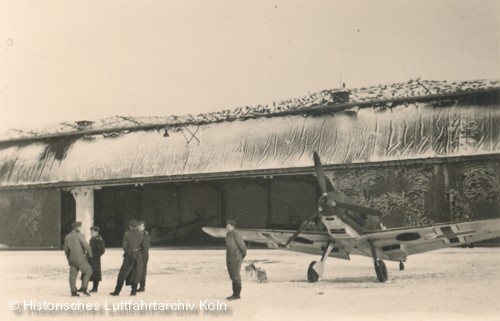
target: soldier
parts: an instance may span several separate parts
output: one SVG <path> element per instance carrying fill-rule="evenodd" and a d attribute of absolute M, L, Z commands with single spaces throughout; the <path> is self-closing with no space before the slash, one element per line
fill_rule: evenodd
<path fill-rule="evenodd" d="M 144 237 L 143 256 L 143 276 L 140 282 L 140 286 L 139 287 L 138 292 L 144 292 L 145 290 L 146 278 L 147 270 L 147 266 L 149 258 L 149 251 L 151 240 L 151 238 L 149 234 L 145 229 L 145 224 L 143 221 L 139 221 L 138 224 L 138 228 L 139 232 L 143 233 Z"/>
<path fill-rule="evenodd" d="M 92 273 L 92 269 L 86 257 L 92 257 L 92 251 L 83 234 L 80 234 L 81 222 L 74 222 L 72 225 L 72 231 L 64 238 L 64 251 L 70 266 L 69 281 L 71 293 L 71 296 L 80 296 L 77 292 L 76 283 L 79 270 L 82 270 L 82 280 L 81 289 L 83 294 L 87 296 L 91 295 L 87 291 L 89 279 Z"/>
<path fill-rule="evenodd" d="M 240 233 L 235 230 L 236 222 L 233 220 L 228 220 L 226 225 L 227 233 L 225 241 L 226 241 L 226 260 L 228 272 L 232 282 L 233 294 L 226 299 L 233 300 L 240 299 L 240 295 L 242 287 L 240 272 L 241 264 L 246 255 L 246 251 L 247 249 L 243 239 Z"/>
<path fill-rule="evenodd" d="M 93 255 L 89 260 L 92 268 L 92 274 L 90 280 L 93 281 L 93 288 L 89 292 L 97 292 L 99 283 L 101 280 L 101 257 L 105 251 L 105 243 L 103 239 L 99 234 L 101 228 L 94 226 L 89 229 L 91 229 L 91 234 L 90 245 Z"/>
<path fill-rule="evenodd" d="M 136 295 L 137 289 L 137 285 L 142 278 L 143 272 L 143 258 L 142 256 L 144 244 L 144 235 L 137 230 L 138 223 L 134 219 L 129 222 L 129 231 L 125 233 L 123 240 L 124 259 L 118 275 L 116 286 L 114 291 L 109 294 L 115 296 L 119 295 L 125 281 L 132 286 L 131 296 Z"/>

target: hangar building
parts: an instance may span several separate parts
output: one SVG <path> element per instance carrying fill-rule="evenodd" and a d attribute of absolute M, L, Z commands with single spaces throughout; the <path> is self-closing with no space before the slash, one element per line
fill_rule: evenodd
<path fill-rule="evenodd" d="M 200 226 L 223 226 L 226 218 L 236 219 L 239 227 L 295 229 L 315 212 L 319 193 L 314 174 L 312 154 L 318 152 L 328 174 L 334 181 L 336 188 L 354 198 L 360 203 L 381 210 L 386 227 L 394 227 L 477 218 L 500 217 L 500 81 L 474 81 L 454 82 L 413 80 L 406 83 L 351 89 L 327 90 L 302 97 L 261 105 L 192 116 L 150 117 L 114 117 L 95 122 L 85 121 L 63 124 L 29 132 L 12 130 L 0 136 L 0 243 L 3 248 L 59 249 L 64 235 L 69 232 L 72 221 L 81 220 L 87 236 L 91 225 L 99 225 L 108 245 L 119 246 L 128 221 L 133 218 L 145 220 L 156 245 L 209 245 L 221 242 L 203 234 Z"/>

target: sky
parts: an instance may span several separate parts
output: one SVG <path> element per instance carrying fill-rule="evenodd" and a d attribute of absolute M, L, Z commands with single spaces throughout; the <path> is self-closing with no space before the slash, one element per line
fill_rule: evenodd
<path fill-rule="evenodd" d="M 408 81 L 412 79 L 449 80 L 500 79 L 500 2 L 483 0 L 379 0 L 375 1 L 343 0 L 244 1 L 234 0 L 25 0 L 1 0 L 0 5 L 0 132 L 13 128 L 23 129 L 40 128 L 46 125 L 83 120 L 95 120 L 113 116 L 163 116 L 193 114 L 257 105 L 340 87 L 342 81 L 349 88 Z"/>

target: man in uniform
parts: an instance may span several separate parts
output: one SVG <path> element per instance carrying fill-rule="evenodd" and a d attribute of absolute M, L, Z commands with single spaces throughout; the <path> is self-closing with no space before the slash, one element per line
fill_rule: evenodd
<path fill-rule="evenodd" d="M 240 295 L 242 287 L 240 272 L 241 264 L 246 255 L 246 251 L 247 249 L 243 239 L 240 233 L 235 230 L 236 222 L 233 220 L 228 220 L 226 225 L 227 233 L 225 241 L 226 241 L 226 260 L 228 272 L 232 282 L 233 294 L 226 299 L 233 300 L 240 299 Z"/>
<path fill-rule="evenodd" d="M 90 279 L 93 283 L 93 288 L 89 292 L 97 292 L 99 283 L 101 280 L 101 257 L 105 251 L 105 243 L 103 239 L 99 234 L 101 228 L 94 226 L 89 229 L 91 229 L 91 234 L 90 245 L 93 255 L 89 260 L 92 268 L 92 274 Z"/>
<path fill-rule="evenodd" d="M 109 293 L 114 296 L 119 295 L 125 281 L 132 286 L 131 296 L 136 295 L 137 289 L 137 285 L 142 278 L 143 272 L 143 258 L 142 256 L 144 244 L 144 235 L 137 230 L 138 222 L 134 219 L 129 222 L 129 231 L 125 233 L 123 240 L 123 248 L 124 252 L 123 257 L 123 262 L 118 275 L 116 286 L 114 292 Z"/>
<path fill-rule="evenodd" d="M 138 224 L 138 228 L 139 232 L 143 233 L 144 237 L 143 256 L 143 276 L 140 282 L 140 286 L 139 287 L 138 292 L 144 292 L 145 290 L 146 278 L 147 270 L 147 266 L 149 258 L 149 251 L 151 240 L 151 238 L 149 234 L 145 229 L 145 224 L 143 221 L 139 221 Z"/>
<path fill-rule="evenodd" d="M 83 294 L 87 296 L 91 295 L 87 291 L 89 279 L 92 273 L 92 269 L 86 257 L 92 257 L 92 251 L 83 234 L 80 234 L 81 222 L 74 222 L 72 225 L 72 231 L 64 238 L 64 251 L 70 267 L 69 280 L 71 296 L 78 296 L 76 285 L 76 280 L 80 269 L 82 272 L 82 282 L 81 289 Z"/>

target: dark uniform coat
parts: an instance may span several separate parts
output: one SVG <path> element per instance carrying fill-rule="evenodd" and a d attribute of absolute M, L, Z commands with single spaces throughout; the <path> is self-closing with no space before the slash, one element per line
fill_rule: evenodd
<path fill-rule="evenodd" d="M 247 249 L 243 239 L 240 233 L 236 231 L 229 231 L 226 236 L 226 262 L 229 275 L 232 281 L 235 283 L 241 284 L 240 270 L 242 261 L 246 254 Z"/>
<path fill-rule="evenodd" d="M 105 243 L 101 236 L 97 234 L 97 236 L 91 238 L 89 243 L 92 251 L 93 255 L 89 260 L 89 262 L 92 268 L 92 275 L 90 279 L 92 281 L 101 281 L 101 257 L 105 251 Z"/>
<path fill-rule="evenodd" d="M 145 279 L 147 272 L 147 266 L 149 258 L 149 250 L 151 241 L 151 237 L 149 233 L 145 230 L 142 232 L 144 236 L 144 242 L 143 246 L 142 251 L 144 266 L 143 276 L 142 280 L 146 280 Z"/>
<path fill-rule="evenodd" d="M 143 260 L 144 234 L 135 229 L 133 229 L 125 233 L 123 241 L 123 248 L 124 252 L 123 257 L 123 262 L 119 274 L 118 278 L 126 280 L 126 285 L 134 284 L 138 284 L 143 276 Z"/>

